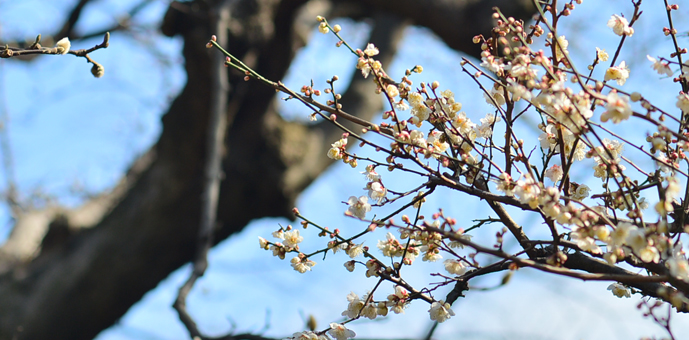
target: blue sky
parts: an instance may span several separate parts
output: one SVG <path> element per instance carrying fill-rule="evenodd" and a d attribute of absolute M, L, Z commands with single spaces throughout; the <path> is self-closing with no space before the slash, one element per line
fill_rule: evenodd
<path fill-rule="evenodd" d="M 10 118 L 7 126 L 12 145 L 17 181 L 25 198 L 37 191 L 71 205 L 78 204 L 86 194 L 96 193 L 114 184 L 132 160 L 155 141 L 160 131 L 159 117 L 184 83 L 180 40 L 142 34 L 135 39 L 114 34 L 109 48 L 92 54 L 105 68 L 105 77 L 95 80 L 83 60 L 70 57 L 46 57 L 30 64 L 0 59 L 0 98 Z M 233 330 L 239 332 L 261 332 L 278 338 L 302 330 L 307 314 L 315 315 L 321 327 L 340 319 L 350 290 L 362 295 L 376 284 L 359 270 L 349 274 L 342 265 L 346 257 L 342 253 L 319 262 L 312 272 L 297 274 L 286 261 L 280 261 L 258 247 L 257 236 L 267 237 L 287 220 L 265 219 L 251 223 L 243 232 L 224 241 L 212 251 L 209 271 L 198 283 L 189 298 L 189 307 L 204 333 L 218 335 Z M 626 339 L 665 334 L 636 308 L 639 298 L 617 299 L 606 290 L 608 283 L 588 283 L 545 275 L 524 268 L 503 288 L 489 292 L 471 291 L 453 307 L 457 316 L 438 327 L 437 338 L 524 339 Z M 424 65 L 424 73 L 413 77 L 414 82 L 439 80 L 442 89 L 451 88 L 474 122 L 492 110 L 458 66 L 461 55 L 451 50 L 425 29 L 409 28 L 397 58 L 385 69 L 397 79 L 403 70 L 417 64 Z M 644 5 L 644 14 L 621 56 L 633 70 L 625 90 L 638 91 L 664 108 L 673 109 L 677 87 L 651 70 L 645 54 L 657 56 L 668 52 L 668 40 L 658 31 L 664 24 L 662 4 L 649 2 Z M 148 339 L 153 340 L 184 339 L 187 334 L 170 305 L 189 270 L 187 265 L 171 275 L 126 314 L 118 324 L 103 332 L 98 340 Z M 362 195 L 366 183 L 359 170 L 340 164 L 333 166 L 300 196 L 297 207 L 312 219 L 349 232 L 357 232 L 366 226 L 342 216 L 346 207 L 340 203 L 352 195 Z M 596 46 L 614 52 L 618 39 L 605 24 L 612 13 L 632 14 L 628 0 L 603 2 L 584 1 L 561 30 L 570 42 L 569 51 L 582 68 L 591 61 Z M 284 82 L 295 89 L 313 79 L 319 88 L 335 73 L 345 82 L 355 61 L 352 55 L 334 46 L 334 37 L 314 33 L 312 42 L 300 53 Z M 20 36 L 30 38 L 39 33 L 54 32 L 61 19 L 51 13 L 62 13 L 73 5 L 71 1 L 0 1 L 0 40 Z M 393 315 L 383 320 L 356 322 L 350 326 L 362 337 L 422 337 L 431 325 L 426 304 L 416 303 L 401 316 Z M 488 215 L 483 203 L 445 190 L 429 198 L 424 211 L 428 215 L 439 207 L 462 222 Z M 78 29 L 88 30 L 108 27 L 115 20 L 110 13 L 119 13 L 130 1 L 103 0 L 88 6 Z M 367 26 L 342 20 L 343 36 L 356 46 L 364 45 Z M 412 283 L 436 282 L 428 273 L 441 271 L 441 264 L 422 264 L 408 273 Z M 166 9 L 165 1 L 157 1 L 136 20 L 155 25 Z M 309 112 L 297 104 L 283 103 L 285 117 L 303 120 Z M 672 321 L 677 337 L 689 336 L 689 318 L 677 315 Z M 515 218 L 533 233 L 539 227 L 529 215 L 517 214 Z M 501 280 L 500 275 L 481 278 L 471 284 L 488 288 Z M 409 177 L 383 172 L 386 183 L 407 183 Z M 675 23 L 686 22 L 688 2 L 681 0 Z M 0 233 L 6 234 L 11 226 L 6 211 L 0 211 Z M 323 242 L 307 232 L 304 247 L 313 249 Z M 630 130 L 628 138 L 642 140 L 646 131 Z M 365 242 L 372 248 L 385 232 L 381 231 Z M 598 187 L 598 181 L 582 176 L 574 179 Z M 489 242 L 494 230 L 474 237 Z M 75 48 L 90 47 L 98 40 L 76 43 Z M 533 134 L 534 128 L 523 126 L 522 134 Z M 0 177 L 0 191 L 5 189 L 5 177 Z M 366 150 L 356 150 L 360 154 L 374 155 Z M 31 11 L 33 20 L 24 20 Z"/>

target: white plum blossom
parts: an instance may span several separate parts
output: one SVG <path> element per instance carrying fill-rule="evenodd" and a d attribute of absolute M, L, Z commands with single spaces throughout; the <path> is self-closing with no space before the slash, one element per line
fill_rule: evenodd
<path fill-rule="evenodd" d="M 601 121 L 606 122 L 611 119 L 613 123 L 619 123 L 630 118 L 633 112 L 630 106 L 629 101 L 629 97 L 625 96 L 621 96 L 615 91 L 613 91 L 608 94 L 607 99 L 606 110 L 601 116 Z"/>
<path fill-rule="evenodd" d="M 571 195 L 572 198 L 580 201 L 589 196 L 590 190 L 590 189 L 587 185 L 583 184 L 579 184 Z"/>
<path fill-rule="evenodd" d="M 306 331 L 302 332 L 298 332 L 293 334 L 292 337 L 286 339 L 301 340 L 329 340 L 329 338 L 325 335 L 320 335 L 320 336 L 314 332 L 310 331 Z"/>
<path fill-rule="evenodd" d="M 627 298 L 631 297 L 631 294 L 629 288 L 619 283 L 613 283 L 608 286 L 607 290 L 608 290 L 612 291 L 613 295 L 614 295 L 619 298 L 625 297 Z"/>
<path fill-rule="evenodd" d="M 521 203 L 528 204 L 532 208 L 538 207 L 538 198 L 542 191 L 539 183 L 535 181 L 527 174 L 524 178 L 517 181 L 515 190 L 513 191 Z"/>
<path fill-rule="evenodd" d="M 336 160 L 338 160 L 342 159 L 344 155 L 343 151 L 347 144 L 347 139 L 344 139 L 344 138 L 339 140 L 332 144 L 327 154 L 329 158 Z"/>
<path fill-rule="evenodd" d="M 297 271 L 302 274 L 306 272 L 311 270 L 311 267 L 315 266 L 316 263 L 306 258 L 295 257 L 289 262 L 291 262 L 291 266 Z"/>
<path fill-rule="evenodd" d="M 438 260 L 442 259 L 442 255 L 440 255 L 438 251 L 433 249 L 426 249 L 422 258 L 423 261 L 434 262 L 438 261 Z M 421 246 L 424 247 L 428 247 L 426 246 Z M 424 251 L 424 249 L 421 250 Z"/>
<path fill-rule="evenodd" d="M 563 171 L 562 167 L 556 164 L 550 168 L 546 170 L 545 175 L 547 177 L 553 182 L 558 182 L 563 176 Z"/>
<path fill-rule="evenodd" d="M 368 195 L 371 199 L 376 201 L 380 204 L 385 197 L 387 193 L 387 189 L 379 182 L 369 182 L 366 188 L 363 189 L 368 190 Z"/>
<path fill-rule="evenodd" d="M 268 249 L 268 241 L 262 237 L 259 236 L 259 244 L 261 249 Z"/>
<path fill-rule="evenodd" d="M 604 81 L 615 80 L 619 86 L 624 85 L 630 74 L 630 69 L 626 65 L 625 61 L 622 61 L 619 66 L 613 67 L 608 68 L 604 76 Z"/>
<path fill-rule="evenodd" d="M 501 173 L 498 180 L 497 181 L 496 179 L 497 185 L 496 189 L 504 193 L 508 196 L 514 196 L 514 189 L 516 185 L 516 184 L 512 179 L 510 175 L 504 172 L 502 173 Z"/>
<path fill-rule="evenodd" d="M 569 44 L 564 35 L 561 36 L 560 36 L 556 39 L 557 43 L 556 54 L 556 60 L 560 60 L 564 58 L 565 55 L 568 55 L 568 51 L 567 48 Z"/>
<path fill-rule="evenodd" d="M 680 279 L 686 282 L 689 282 L 689 262 L 685 258 L 675 255 L 666 261 L 666 265 L 668 268 L 672 276 Z"/>
<path fill-rule="evenodd" d="M 283 229 L 282 228 L 278 230 L 273 232 L 272 235 L 274 237 L 278 239 L 283 240 L 285 239 L 285 234 Z"/>
<path fill-rule="evenodd" d="M 354 292 L 350 292 L 347 296 L 347 300 L 349 301 L 348 308 L 340 315 L 350 318 L 355 318 L 359 313 L 363 309 L 365 300 L 360 299 L 358 295 Z"/>
<path fill-rule="evenodd" d="M 462 232 L 458 232 L 454 234 L 456 238 L 462 240 L 471 242 L 472 236 L 464 233 Z M 465 245 L 461 242 L 456 240 L 453 240 L 447 245 L 451 248 L 458 248 L 463 249 Z"/>
<path fill-rule="evenodd" d="M 614 33 L 619 36 L 623 36 L 624 35 L 628 36 L 632 36 L 635 30 L 629 26 L 629 23 L 626 18 L 623 17 L 616 14 L 613 14 L 609 20 L 607 24 L 608 27 L 612 28 Z"/>
<path fill-rule="evenodd" d="M 346 328 L 344 325 L 336 323 L 330 323 L 330 328 L 331 328 L 328 332 L 329 335 L 333 337 L 337 340 L 346 340 L 350 338 L 352 338 L 356 336 L 355 332 Z"/>
<path fill-rule="evenodd" d="M 368 180 L 373 182 L 378 181 L 380 181 L 380 177 L 382 177 L 377 173 L 372 165 L 369 165 L 366 167 L 366 171 L 362 172 L 361 173 L 365 175 Z"/>
<path fill-rule="evenodd" d="M 601 49 L 597 47 L 596 48 L 596 55 L 599 60 L 599 61 L 603 61 L 603 62 L 608 60 L 609 56 L 605 49 Z"/>
<path fill-rule="evenodd" d="M 578 247 L 585 251 L 590 252 L 594 254 L 601 254 L 602 252 L 601 248 L 596 244 L 595 239 L 589 236 L 583 235 L 575 230 L 572 234 L 572 239 L 576 242 Z M 579 230 L 581 229 L 576 229 Z"/>
<path fill-rule="evenodd" d="M 348 200 L 349 207 L 347 211 L 348 213 L 361 219 L 364 219 L 367 212 L 371 211 L 371 206 L 368 202 L 368 197 L 364 196 L 360 196 L 358 199 L 354 196 L 351 196 Z"/>
<path fill-rule="evenodd" d="M 367 78 L 369 75 L 371 70 L 371 66 L 370 65 L 369 60 L 366 59 L 362 57 L 360 58 L 359 58 L 357 63 L 356 68 L 361 70 L 361 72 L 364 78 Z"/>
<path fill-rule="evenodd" d="M 664 74 L 670 77 L 673 75 L 673 71 L 669 68 L 669 63 L 664 63 L 654 58 L 649 55 L 647 55 L 647 59 L 653 63 L 652 67 L 658 74 L 662 75 Z"/>
<path fill-rule="evenodd" d="M 353 272 L 355 268 L 356 262 L 355 260 L 351 260 L 344 263 L 345 268 L 350 272 Z"/>
<path fill-rule="evenodd" d="M 492 72 L 497 74 L 501 74 L 506 66 L 499 60 L 497 60 L 491 55 L 486 55 L 481 58 L 482 62 L 481 62 L 480 66 L 485 68 Z"/>
<path fill-rule="evenodd" d="M 432 147 L 433 151 L 436 152 L 440 153 L 444 152 L 448 149 L 450 145 L 446 142 L 441 142 L 441 138 L 439 138 L 443 135 L 441 131 L 433 130 L 429 135 L 427 139 L 427 141 L 429 148 Z"/>
<path fill-rule="evenodd" d="M 477 129 L 477 135 L 483 138 L 487 138 L 491 137 L 493 132 L 492 128 L 493 128 L 494 124 L 501 121 L 500 117 L 498 117 L 491 113 L 487 113 L 485 118 L 480 119 L 481 125 Z"/>
<path fill-rule="evenodd" d="M 444 263 L 445 269 L 451 274 L 457 275 L 461 275 L 465 273 L 467 269 L 465 264 L 462 260 L 456 259 L 448 259 L 444 261 Z"/>
<path fill-rule="evenodd" d="M 484 91 L 484 98 L 488 104 L 499 107 L 505 104 L 506 100 L 504 94 L 504 88 L 497 83 L 496 82 L 489 92 L 485 93 Z"/>
<path fill-rule="evenodd" d="M 380 54 L 379 53 L 378 47 L 377 49 L 374 44 L 370 43 L 369 43 L 364 51 L 363 50 L 364 54 L 370 57 Z"/>
<path fill-rule="evenodd" d="M 429 119 L 432 110 L 423 103 L 417 105 L 412 105 L 411 113 L 412 115 L 411 123 L 419 127 L 420 127 L 423 122 Z"/>
<path fill-rule="evenodd" d="M 516 101 L 523 99 L 529 101 L 533 98 L 533 93 L 526 87 L 518 83 L 512 79 L 508 80 L 507 90 L 513 95 L 513 99 Z"/>
<path fill-rule="evenodd" d="M 689 113 L 689 96 L 685 93 L 681 93 L 677 98 L 676 107 L 681 109 L 684 113 Z"/>
<path fill-rule="evenodd" d="M 386 241 L 378 240 L 377 246 L 382 252 L 385 257 L 401 256 L 396 254 L 401 246 L 400 242 L 398 241 L 392 233 L 388 232 L 386 235 Z"/>
<path fill-rule="evenodd" d="M 386 87 L 386 92 L 389 98 L 393 98 L 399 95 L 399 91 L 397 87 L 395 85 L 391 84 Z"/>
<path fill-rule="evenodd" d="M 352 245 L 348 247 L 347 246 L 346 252 L 352 259 L 357 257 L 363 254 L 364 250 L 363 245 L 363 243 L 362 243 L 358 245 Z"/>
<path fill-rule="evenodd" d="M 430 315 L 430 319 L 439 323 L 441 323 L 449 319 L 450 317 L 455 315 L 454 311 L 450 308 L 450 304 L 446 303 L 442 300 L 432 303 L 429 311 Z"/>
<path fill-rule="evenodd" d="M 304 237 L 299 235 L 299 230 L 293 230 L 285 232 L 284 233 L 284 245 L 288 247 L 293 247 L 297 246 L 298 243 L 302 242 L 304 238 L 302 238 Z"/>
<path fill-rule="evenodd" d="M 56 46 L 58 53 L 64 55 L 68 53 L 71 47 L 71 45 L 70 40 L 66 37 L 61 39 L 56 43 Z"/>

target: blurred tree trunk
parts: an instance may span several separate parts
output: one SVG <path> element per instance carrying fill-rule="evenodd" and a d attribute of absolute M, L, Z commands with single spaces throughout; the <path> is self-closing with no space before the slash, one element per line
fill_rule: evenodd
<path fill-rule="evenodd" d="M 79 211 L 103 216 L 87 228 L 67 212 L 37 213 L 17 222 L 34 231 L 32 239 L 17 228 L 0 252 L 0 339 L 91 339 L 118 320 L 133 304 L 172 272 L 193 258 L 201 206 L 205 138 L 211 93 L 211 53 L 220 53 L 204 46 L 212 34 L 209 1 L 172 2 L 164 20 L 162 30 L 168 36 L 183 36 L 187 84 L 162 119 L 163 131 L 158 142 L 134 166 L 102 205 L 87 204 Z M 507 14 L 527 20 L 533 11 L 530 1 L 502 0 L 483 1 L 415 0 L 336 0 L 317 4 L 303 0 L 240 0 L 227 2 L 231 7 L 232 19 L 227 28 L 229 33 L 228 50 L 267 78 L 277 80 L 284 76 L 297 50 L 307 39 L 302 27 L 315 28 L 315 15 L 346 16 L 356 19 L 371 18 L 374 26 L 369 40 L 381 48 L 380 58 L 384 65 L 389 63 L 404 29 L 409 24 L 423 25 L 431 29 L 451 47 L 477 56 L 480 51 L 470 40 L 476 34 L 490 35 L 492 6 L 499 6 Z M 241 74 L 231 71 L 227 114 L 235 118 L 227 131 L 224 177 L 221 188 L 216 241 L 220 241 L 241 230 L 253 219 L 264 217 L 290 217 L 296 196 L 330 165 L 325 148 L 342 133 L 328 125 L 307 126 L 283 120 L 276 110 L 273 90 L 253 81 L 243 82 Z M 344 97 L 344 110 L 368 119 L 382 108 L 380 98 L 374 95 L 374 83 L 356 75 Z M 326 11 L 312 14 L 308 8 Z M 314 20 L 305 25 L 302 16 Z M 43 245 L 35 242 L 37 233 Z M 30 228 L 43 223 L 45 228 Z"/>

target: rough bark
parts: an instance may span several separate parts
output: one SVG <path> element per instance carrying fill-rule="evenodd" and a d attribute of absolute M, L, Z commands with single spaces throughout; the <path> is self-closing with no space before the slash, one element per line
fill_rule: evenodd
<path fill-rule="evenodd" d="M 118 319 L 139 299 L 173 271 L 192 259 L 198 230 L 203 175 L 204 153 L 211 94 L 209 88 L 211 81 L 210 54 L 219 52 L 203 47 L 212 33 L 204 1 L 171 3 L 162 28 L 165 35 L 181 35 L 185 42 L 183 51 L 188 82 L 162 119 L 163 131 L 158 142 L 143 158 L 136 162 L 128 175 L 112 193 L 103 196 L 101 204 L 82 207 L 81 213 L 56 209 L 35 213 L 37 217 L 29 222 L 29 213 L 19 220 L 30 227 L 17 228 L 0 252 L 0 339 L 91 339 Z M 276 110 L 273 90 L 255 82 L 244 82 L 241 75 L 231 72 L 227 114 L 235 117 L 227 132 L 223 180 L 220 194 L 216 240 L 220 241 L 243 228 L 253 219 L 271 216 L 289 217 L 297 195 L 329 166 L 325 147 L 341 133 L 328 125 L 307 126 L 283 120 Z M 371 17 L 376 25 L 370 39 L 386 53 L 380 56 L 384 64 L 391 59 L 402 31 L 408 22 L 430 27 L 451 46 L 476 55 L 477 51 L 470 38 L 477 34 L 490 34 L 490 7 L 497 6 L 512 10 L 516 17 L 529 17 L 531 8 L 518 1 L 377 1 L 333 1 L 331 15 L 348 15 L 356 18 Z M 232 21 L 228 26 L 230 51 L 269 79 L 282 79 L 304 37 L 296 30 L 295 19 L 306 0 L 242 0 L 234 2 Z M 374 95 L 371 81 L 355 77 L 344 97 L 344 109 L 368 119 L 381 108 L 380 99 Z M 92 214 L 90 220 L 77 218 L 88 212 Z"/>

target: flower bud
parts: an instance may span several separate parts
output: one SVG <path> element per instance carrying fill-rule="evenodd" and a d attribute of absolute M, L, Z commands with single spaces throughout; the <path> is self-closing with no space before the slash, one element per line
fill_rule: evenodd
<path fill-rule="evenodd" d="M 95 62 L 93 62 L 93 67 L 92 65 L 91 71 L 92 75 L 97 78 L 101 78 L 104 74 L 104 68 L 102 65 Z"/>

